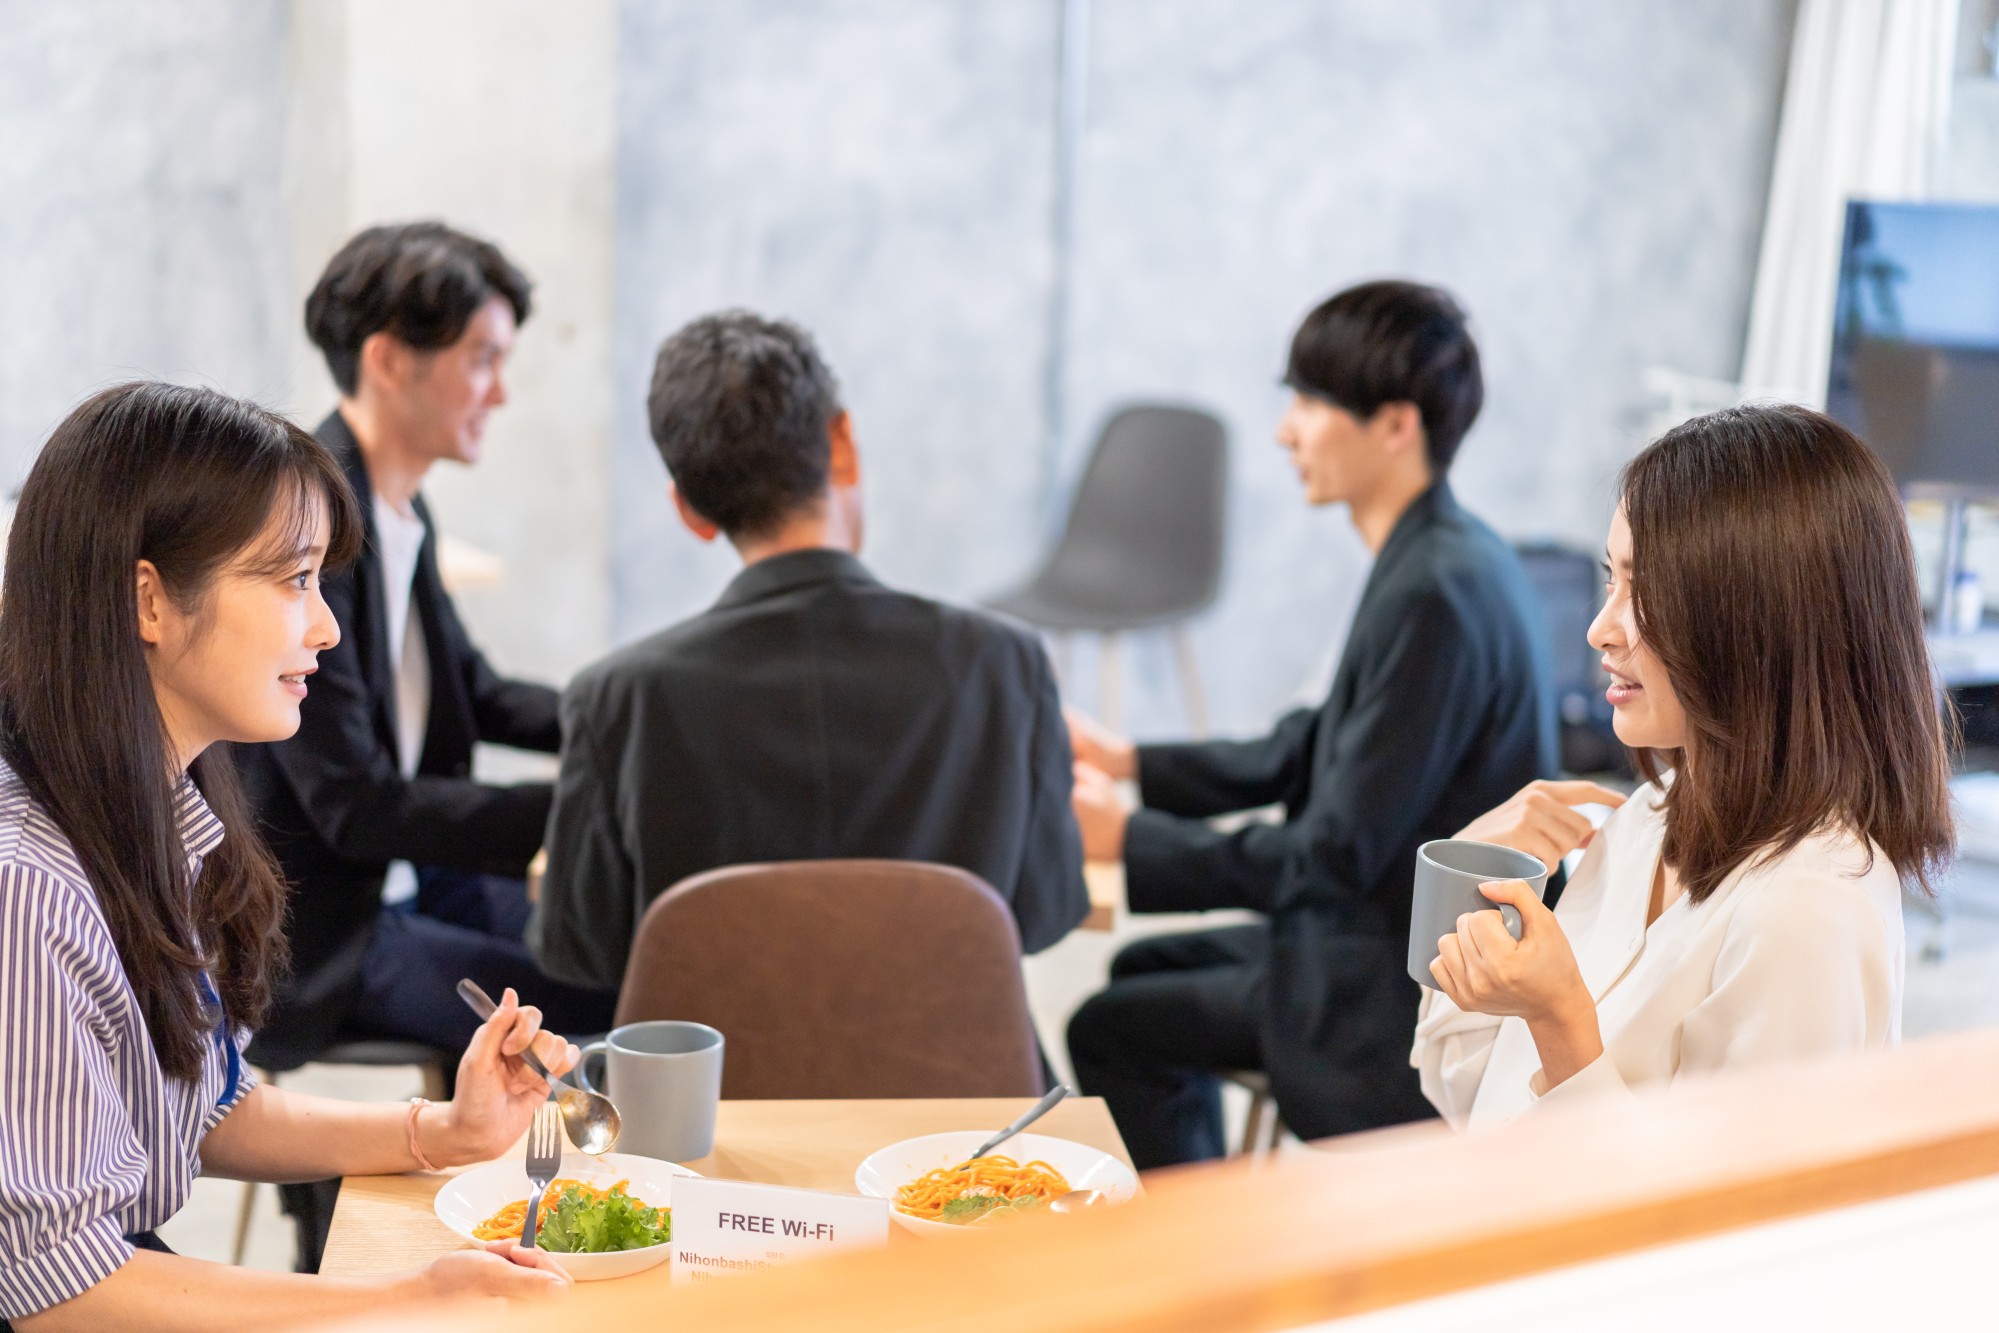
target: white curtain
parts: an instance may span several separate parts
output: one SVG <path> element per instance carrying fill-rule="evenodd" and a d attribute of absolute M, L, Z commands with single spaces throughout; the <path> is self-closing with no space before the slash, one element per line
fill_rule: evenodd
<path fill-rule="evenodd" d="M 1848 199 L 1921 199 L 1942 186 L 1959 0 L 1803 0 L 1798 11 L 1742 368 L 1741 389 L 1745 397 L 1775 397 L 1821 406 L 1825 395 L 1845 204 Z"/>

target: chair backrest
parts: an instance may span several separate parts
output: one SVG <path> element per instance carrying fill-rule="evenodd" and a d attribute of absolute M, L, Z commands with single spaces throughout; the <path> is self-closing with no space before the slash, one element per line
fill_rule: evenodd
<path fill-rule="evenodd" d="M 1528 543 L 1514 548 L 1539 602 L 1548 639 L 1556 693 L 1565 714 L 1572 709 L 1571 699 L 1593 695 L 1598 657 L 1587 641 L 1587 633 L 1601 603 L 1604 583 L 1596 559 L 1587 553 L 1552 543 Z"/>
<path fill-rule="evenodd" d="M 1539 602 L 1548 641 L 1560 730 L 1561 762 L 1565 770 L 1578 773 L 1629 772 L 1629 760 L 1612 727 L 1611 709 L 1602 692 L 1598 654 L 1587 642 L 1588 630 L 1603 600 L 1603 577 L 1596 556 L 1553 543 L 1528 543 L 1515 548 Z"/>
<path fill-rule="evenodd" d="M 1207 607 L 1219 592 L 1225 533 L 1227 438 L 1224 423 L 1208 412 L 1184 407 L 1133 404 L 1118 411 L 1104 425 L 1076 491 L 1061 541 L 1036 582 L 1074 604 L 1101 607 L 1123 622 L 1172 621 Z"/>
<path fill-rule="evenodd" d="M 1042 1090 L 1042 1066 L 1022 979 L 1017 928 L 1003 900 L 977 876 L 956 868 L 926 863 L 876 860 L 821 860 L 727 867 L 689 877 L 651 904 L 640 925 L 619 999 L 617 1023 L 677 1018 L 710 1024 L 725 1036 L 723 1096 L 734 1099 L 949 1097 L 1036 1095 Z"/>

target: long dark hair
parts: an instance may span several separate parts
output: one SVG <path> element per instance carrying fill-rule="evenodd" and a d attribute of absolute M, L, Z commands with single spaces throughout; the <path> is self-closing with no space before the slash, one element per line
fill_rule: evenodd
<path fill-rule="evenodd" d="M 339 466 L 315 439 L 274 413 L 209 389 L 133 382 L 95 394 L 61 422 L 41 452 L 23 487 L 7 547 L 4 596 L 0 598 L 0 753 L 68 839 L 97 896 L 163 1070 L 180 1079 L 198 1075 L 208 1035 L 222 1016 L 242 1028 L 262 1022 L 284 954 L 285 885 L 255 828 L 226 753 L 197 756 L 189 773 L 226 831 L 191 886 L 173 804 L 172 753 L 136 625 L 136 562 L 150 560 L 177 606 L 193 613 L 219 571 L 296 558 L 292 544 L 268 551 L 257 541 L 273 515 L 288 515 L 297 532 L 312 524 L 320 497 L 330 517 L 329 564 L 352 560 L 362 531 L 358 508 Z M 220 998 L 220 1015 L 203 1001 L 197 978 L 206 968 Z"/>
<path fill-rule="evenodd" d="M 1819 830 L 1835 827 L 1879 846 L 1907 884 L 1929 890 L 1954 841 L 1948 794 L 1949 742 L 1933 689 L 1912 550 L 1902 503 L 1886 468 L 1854 434 L 1823 414 L 1796 405 L 1726 409 L 1679 425 L 1641 452 L 1623 471 L 1622 498 L 1631 532 L 1634 607 L 1639 635 L 1659 658 L 1686 713 L 1688 738 L 1682 751 L 1633 755 L 1648 780 L 1671 766 L 1678 774 L 1666 794 L 1664 856 L 1696 903 L 1705 900 L 1738 865 L 1783 854 Z"/>

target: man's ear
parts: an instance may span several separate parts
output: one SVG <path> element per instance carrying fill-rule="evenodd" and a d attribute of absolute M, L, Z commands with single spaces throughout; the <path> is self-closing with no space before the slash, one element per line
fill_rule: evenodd
<path fill-rule="evenodd" d="M 136 607 L 139 636 L 148 647 L 159 647 L 165 638 L 165 622 L 170 609 L 169 600 L 162 580 L 155 566 L 149 561 L 142 559 L 136 565 Z"/>
<path fill-rule="evenodd" d="M 670 484 L 669 491 L 678 514 L 684 526 L 702 542 L 712 542 L 719 534 L 718 526 L 703 516 L 689 504 L 676 485 Z"/>
<path fill-rule="evenodd" d="M 410 349 L 392 334 L 379 330 L 365 338 L 359 350 L 359 365 L 362 379 L 372 377 L 376 382 L 385 386 L 399 386 L 407 374 Z"/>
<path fill-rule="evenodd" d="M 1411 401 L 1394 401 L 1382 405 L 1380 411 L 1387 415 L 1386 425 L 1389 433 L 1398 448 L 1414 447 L 1420 449 L 1423 443 L 1424 432 L 1420 409 Z"/>
<path fill-rule="evenodd" d="M 1426 438 L 1420 410 L 1412 401 L 1385 401 L 1367 422 L 1376 434 L 1376 438 L 1393 454 L 1413 453 L 1419 456 L 1426 456 Z"/>
<path fill-rule="evenodd" d="M 844 408 L 828 423 L 829 454 L 829 484 L 836 489 L 852 489 L 860 484 L 860 467 L 850 414 Z"/>

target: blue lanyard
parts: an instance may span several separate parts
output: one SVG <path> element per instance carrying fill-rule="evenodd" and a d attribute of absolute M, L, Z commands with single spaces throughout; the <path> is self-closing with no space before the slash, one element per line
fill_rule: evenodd
<path fill-rule="evenodd" d="M 221 1000 L 205 970 L 199 974 L 202 997 L 206 1003 L 213 1006 L 219 1016 L 214 1036 L 226 1061 L 226 1081 L 224 1089 L 216 1104 L 218 1108 L 228 1106 L 235 1099 L 241 1078 L 241 1055 L 233 1036 L 233 1029 L 222 1009 Z"/>

